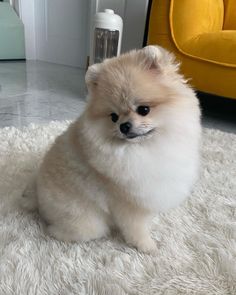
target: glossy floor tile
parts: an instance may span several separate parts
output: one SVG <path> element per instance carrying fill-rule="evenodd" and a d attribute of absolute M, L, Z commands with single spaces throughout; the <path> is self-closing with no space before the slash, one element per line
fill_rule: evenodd
<path fill-rule="evenodd" d="M 30 123 L 45 123 L 54 120 L 74 119 L 80 114 L 83 109 L 85 104 L 86 90 L 84 80 L 84 71 L 77 68 L 70 67 L 36 61 L 30 61 L 26 62 L 0 62 L 0 127 L 11 126 L 15 126 L 19 127 L 27 125 Z"/>
<path fill-rule="evenodd" d="M 75 119 L 82 111 L 85 105 L 86 89 L 84 81 L 85 71 L 77 68 L 65 66 L 38 61 L 29 61 L 25 62 L 0 62 L 0 127 L 11 126 L 21 127 L 33 123 L 40 123 L 44 124 L 50 121 L 55 120 Z M 236 114 L 229 116 L 225 112 L 216 114 L 213 110 L 209 109 L 203 113 L 202 121 L 204 126 L 211 128 L 218 129 L 223 131 L 236 133 Z"/>

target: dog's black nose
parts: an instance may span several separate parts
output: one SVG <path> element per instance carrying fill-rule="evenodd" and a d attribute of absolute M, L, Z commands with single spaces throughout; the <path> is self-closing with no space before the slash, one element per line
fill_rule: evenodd
<path fill-rule="evenodd" d="M 124 122 L 126 123 L 122 123 L 120 126 L 120 130 L 123 134 L 127 135 L 130 130 L 132 126 L 133 125 L 129 122 Z"/>

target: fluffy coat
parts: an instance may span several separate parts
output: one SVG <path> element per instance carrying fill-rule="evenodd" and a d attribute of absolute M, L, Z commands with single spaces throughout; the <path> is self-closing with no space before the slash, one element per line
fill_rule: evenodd
<path fill-rule="evenodd" d="M 67 131 L 58 137 L 44 159 L 37 177 L 37 206 L 41 215 L 47 224 L 46 230 L 49 234 L 57 239 L 65 241 L 88 241 L 106 236 L 114 226 L 119 228 L 126 242 L 145 252 L 156 252 L 156 245 L 150 235 L 150 222 L 154 214 L 168 210 L 178 205 L 189 195 L 197 176 L 199 156 L 200 122 L 200 113 L 197 99 L 193 91 L 178 72 L 178 66 L 174 61 L 173 56 L 160 47 L 149 46 L 141 50 L 135 51 L 90 67 L 86 75 L 86 81 L 89 92 L 89 101 L 86 109 L 80 118 L 69 127 Z M 146 106 L 151 112 L 144 116 L 137 113 L 138 106 Z M 131 131 L 126 134 L 121 131 L 121 125 L 128 122 L 132 125 Z M 112 121 L 110 114 L 117 114 L 117 122 Z"/>

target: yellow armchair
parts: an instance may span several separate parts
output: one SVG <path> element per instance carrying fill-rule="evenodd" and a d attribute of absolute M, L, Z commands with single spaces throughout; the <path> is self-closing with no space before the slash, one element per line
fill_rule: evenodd
<path fill-rule="evenodd" d="M 186 78 L 191 78 L 190 82 L 197 90 L 208 93 L 236 99 L 236 0 L 153 0 L 151 8 L 148 32 L 148 44 L 158 44 L 173 52 L 182 63 L 181 69 Z"/>

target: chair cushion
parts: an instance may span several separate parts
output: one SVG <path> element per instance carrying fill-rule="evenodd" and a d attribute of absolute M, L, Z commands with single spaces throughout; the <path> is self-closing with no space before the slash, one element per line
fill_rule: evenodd
<path fill-rule="evenodd" d="M 211 33 L 207 33 L 201 34 L 193 38 L 182 45 L 182 50 L 187 54 L 193 57 L 214 63 L 220 64 L 225 66 L 236 67 L 236 30 L 227 30 Z"/>

